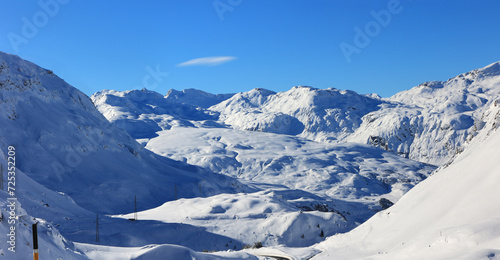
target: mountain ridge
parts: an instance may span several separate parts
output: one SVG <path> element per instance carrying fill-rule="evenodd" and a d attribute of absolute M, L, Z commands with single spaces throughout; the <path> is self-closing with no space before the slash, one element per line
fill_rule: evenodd
<path fill-rule="evenodd" d="M 500 62 L 495 62 L 485 67 L 461 74 L 446 81 L 434 81 L 423 83 L 413 88 L 398 93 L 388 98 L 380 98 L 377 94 L 361 95 L 351 90 L 325 89 L 318 89 L 306 86 L 298 86 L 286 91 L 277 93 L 272 91 L 257 88 L 247 92 L 223 95 L 224 100 L 212 106 L 198 106 L 192 103 L 183 103 L 181 99 L 175 101 L 179 110 L 194 109 L 212 117 L 188 118 L 167 107 L 162 113 L 152 115 L 148 112 L 136 111 L 135 118 L 143 117 L 145 122 L 156 131 L 167 130 L 174 126 L 199 127 L 228 127 L 239 130 L 256 131 L 293 135 L 320 142 L 333 143 L 355 142 L 376 146 L 414 160 L 437 165 L 442 165 L 452 159 L 456 153 L 460 152 L 468 137 L 473 131 L 474 126 L 480 125 L 480 115 L 490 104 L 500 97 Z M 113 122 L 128 121 L 123 117 L 106 114 L 108 110 L 114 111 L 122 109 L 120 104 L 114 105 L 94 101 L 113 93 L 103 94 L 99 92 L 91 96 L 98 108 Z M 217 102 L 213 94 L 195 90 L 189 90 L 183 95 L 197 101 L 199 95 L 211 97 L 211 103 Z M 181 93 L 171 89 L 168 93 Z"/>

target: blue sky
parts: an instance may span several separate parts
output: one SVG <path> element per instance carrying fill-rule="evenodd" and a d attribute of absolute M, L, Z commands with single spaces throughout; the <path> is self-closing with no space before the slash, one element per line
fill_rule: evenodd
<path fill-rule="evenodd" d="M 89 95 L 101 89 L 127 90 L 146 87 L 164 94 L 170 89 L 196 88 L 213 93 L 225 93 L 246 91 L 258 87 L 279 91 L 285 91 L 296 85 L 308 85 L 319 88 L 351 89 L 360 93 L 376 93 L 386 97 L 429 80 L 445 80 L 459 74 L 500 60 L 500 0 L 469 1 L 417 0 L 347 0 L 343 1 L 325 0 L 223 0 L 109 1 L 41 0 L 37 1 L 2 1 L 0 12 L 0 51 L 12 53 L 50 69 L 66 81 Z"/>

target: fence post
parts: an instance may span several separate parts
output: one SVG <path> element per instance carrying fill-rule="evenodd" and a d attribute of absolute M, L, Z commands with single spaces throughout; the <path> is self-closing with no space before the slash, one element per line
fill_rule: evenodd
<path fill-rule="evenodd" d="M 39 260 L 38 248 L 38 244 L 37 227 L 37 223 L 33 224 L 32 224 L 33 242 L 33 259 L 35 260 Z"/>

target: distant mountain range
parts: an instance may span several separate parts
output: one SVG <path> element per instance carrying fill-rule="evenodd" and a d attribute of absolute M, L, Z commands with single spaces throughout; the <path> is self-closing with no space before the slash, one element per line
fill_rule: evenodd
<path fill-rule="evenodd" d="M 484 123 L 481 119 L 481 115 L 490 104 L 500 96 L 500 63 L 497 62 L 483 68 L 459 75 L 444 82 L 439 81 L 427 82 L 406 91 L 401 92 L 389 98 L 381 98 L 375 94 L 361 95 L 353 91 L 333 89 L 318 89 L 303 86 L 295 87 L 288 91 L 277 93 L 263 89 L 254 89 L 248 92 L 233 94 L 216 95 L 197 90 L 190 89 L 182 91 L 170 90 L 165 97 L 153 91 L 141 90 L 120 92 L 107 90 L 98 92 L 91 97 L 97 107 L 108 119 L 127 131 L 137 139 L 154 137 L 157 131 L 169 129 L 174 126 L 180 126 L 204 128 L 211 127 L 223 127 L 241 130 L 254 131 L 293 135 L 320 142 L 335 143 L 353 142 L 373 145 L 398 154 L 406 158 L 436 165 L 442 165 L 450 160 Z"/>

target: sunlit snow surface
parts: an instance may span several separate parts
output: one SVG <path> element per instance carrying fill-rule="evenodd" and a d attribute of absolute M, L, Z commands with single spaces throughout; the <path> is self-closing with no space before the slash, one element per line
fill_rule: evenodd
<path fill-rule="evenodd" d="M 247 185 L 265 191 L 248 194 L 224 194 L 200 199 L 182 199 L 167 203 L 157 208 L 137 213 L 141 220 L 151 220 L 169 223 L 183 223 L 207 228 L 209 232 L 233 238 L 246 244 L 261 242 L 265 245 L 309 246 L 324 239 L 320 234 L 322 230 L 325 236 L 348 231 L 364 221 L 381 208 L 377 201 L 383 197 L 395 201 L 417 183 L 423 180 L 435 167 L 402 158 L 394 154 L 371 146 L 359 144 L 331 144 L 319 143 L 298 137 L 266 133 L 217 128 L 206 129 L 174 127 L 168 131 L 158 132 L 159 136 L 150 140 L 146 147 L 159 154 L 189 163 L 201 166 L 216 172 L 239 178 Z M 200 183 L 199 191 L 202 196 L 208 184 Z M 121 217 L 128 219 L 134 216 L 130 214 Z M 229 243 L 227 248 L 235 248 Z"/>
<path fill-rule="evenodd" d="M 221 173 L 246 180 L 279 185 L 292 189 L 299 189 L 314 193 L 320 196 L 341 199 L 350 199 L 354 200 L 372 196 L 380 196 L 393 192 L 391 199 L 396 200 L 410 188 L 424 179 L 435 167 L 402 158 L 392 153 L 367 145 L 351 143 L 339 144 L 319 143 L 295 136 L 217 128 L 206 129 L 200 128 L 187 128 L 175 127 L 168 131 L 158 132 L 160 136 L 152 139 L 147 144 L 146 148 L 164 156 L 207 168 L 217 173 Z"/>
<path fill-rule="evenodd" d="M 500 259 L 500 188 L 500 165 L 497 160 L 500 156 L 500 133 L 497 129 L 500 125 L 500 103 L 494 102 L 484 114 L 485 124 L 483 129 L 462 154 L 457 157 L 451 165 L 438 171 L 409 192 L 391 208 L 378 214 L 362 225 L 349 233 L 335 236 L 315 247 L 325 252 L 312 259 L 457 259 Z"/>
<path fill-rule="evenodd" d="M 236 94 L 215 95 L 196 90 L 171 91 L 165 96 L 152 91 L 140 90 L 122 92 L 106 90 L 97 93 L 90 99 L 49 71 L 12 55 L 0 53 L 0 121 L 4 127 L 0 129 L 1 162 L 5 165 L 7 146 L 16 145 L 18 160 L 17 254 L 9 253 L 4 241 L 0 242 L 0 259 L 25 259 L 31 256 L 31 223 L 39 222 L 41 258 L 84 259 L 265 259 L 266 254 L 305 260 L 318 253 L 315 259 L 439 259 L 498 259 L 499 223 L 497 179 L 499 170 L 496 163 L 500 138 L 496 129 L 500 124 L 498 75 L 500 71 L 498 63 L 459 76 L 444 82 L 429 82 L 387 99 L 335 89 L 320 90 L 309 87 L 294 87 L 289 91 L 277 93 L 262 89 Z M 0 232 L 7 233 L 10 227 L 6 221 L 9 195 L 2 191 L 0 197 L 3 219 L 0 223 Z M 378 202 L 382 197 L 398 203 L 394 207 L 379 213 L 363 225 L 356 227 L 383 208 Z M 408 190 L 428 176 L 435 167 L 421 162 L 445 165 L 438 172 L 403 196 Z M 232 251 L 260 242 L 268 248 Z M 133 222 L 134 199 L 137 195 L 139 218 Z M 99 213 L 100 242 L 96 242 L 96 213 Z M 444 164 L 464 150 L 452 163 Z M 206 249 L 218 253 L 200 253 Z M 336 235 L 354 229 L 351 233 Z"/>

